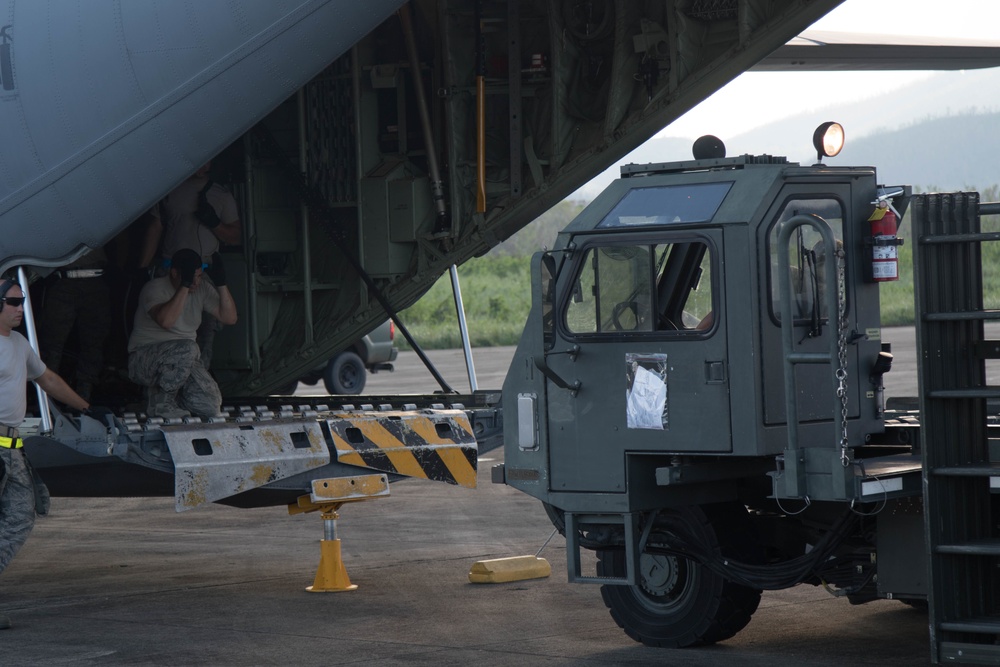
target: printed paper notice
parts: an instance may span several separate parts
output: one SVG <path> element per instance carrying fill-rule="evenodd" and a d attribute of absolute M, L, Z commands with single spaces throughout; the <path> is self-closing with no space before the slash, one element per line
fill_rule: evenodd
<path fill-rule="evenodd" d="M 667 426 L 667 357 L 661 354 L 645 355 L 626 353 L 628 387 L 627 392 L 627 427 L 631 429 L 645 429 L 664 430 Z"/>

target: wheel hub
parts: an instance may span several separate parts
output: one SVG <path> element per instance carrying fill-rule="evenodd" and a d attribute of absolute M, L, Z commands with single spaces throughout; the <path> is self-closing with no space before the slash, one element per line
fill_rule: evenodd
<path fill-rule="evenodd" d="M 640 572 L 642 580 L 641 585 L 644 590 L 651 595 L 659 597 L 669 595 L 676 587 L 680 577 L 678 557 L 673 556 L 643 553 L 640 558 Z"/>

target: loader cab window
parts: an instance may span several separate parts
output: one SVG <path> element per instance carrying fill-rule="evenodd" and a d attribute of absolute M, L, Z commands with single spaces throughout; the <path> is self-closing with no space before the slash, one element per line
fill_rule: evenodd
<path fill-rule="evenodd" d="M 844 236 L 844 210 L 840 201 L 830 198 L 789 200 L 771 227 L 769 233 L 769 273 L 771 317 L 775 323 L 780 323 L 780 292 L 778 276 L 779 253 L 788 252 L 791 276 L 792 308 L 796 321 L 827 320 L 829 315 L 823 296 L 827 279 L 835 279 L 835 267 L 826 268 L 823 239 L 816 230 L 808 226 L 801 226 L 792 234 L 788 248 L 782 249 L 778 244 L 780 225 L 798 215 L 817 216 L 823 220 L 831 227 L 838 246 L 842 248 Z"/>
<path fill-rule="evenodd" d="M 712 329 L 714 253 L 709 244 L 701 239 L 688 239 L 668 244 L 605 245 L 587 247 L 565 306 L 564 323 L 569 332 L 576 335 L 633 333 L 640 334 L 698 333 Z"/>
<path fill-rule="evenodd" d="M 605 217 L 597 226 L 600 229 L 706 222 L 712 220 L 732 186 L 732 182 L 723 182 L 637 188 L 631 189 Z"/>

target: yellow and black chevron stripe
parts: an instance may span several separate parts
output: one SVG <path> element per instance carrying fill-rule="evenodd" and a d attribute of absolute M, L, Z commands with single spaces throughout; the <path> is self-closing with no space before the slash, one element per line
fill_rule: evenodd
<path fill-rule="evenodd" d="M 462 410 L 423 410 L 352 413 L 325 420 L 340 462 L 395 474 L 447 482 L 470 488 L 476 488 L 478 447 L 467 415 Z"/>

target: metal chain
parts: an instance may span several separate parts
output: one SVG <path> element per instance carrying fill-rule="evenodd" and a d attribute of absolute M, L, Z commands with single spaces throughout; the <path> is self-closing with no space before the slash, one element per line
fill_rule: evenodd
<path fill-rule="evenodd" d="M 836 372 L 836 377 L 838 382 L 837 393 L 841 403 L 841 431 L 840 436 L 841 462 L 844 467 L 849 466 L 847 420 L 848 408 L 847 373 L 847 323 L 846 302 L 845 253 L 843 248 L 838 248 L 835 253 L 837 258 L 838 304 L 838 366 Z"/>

